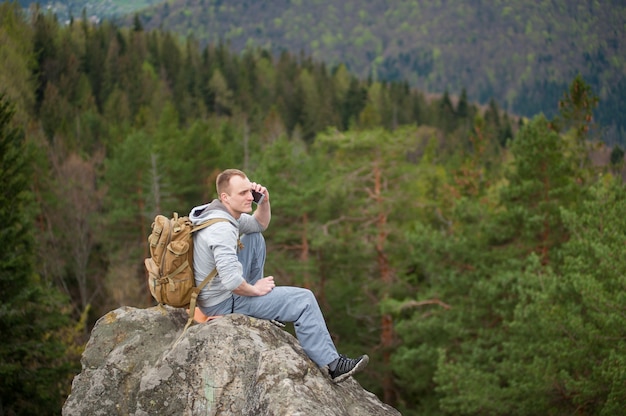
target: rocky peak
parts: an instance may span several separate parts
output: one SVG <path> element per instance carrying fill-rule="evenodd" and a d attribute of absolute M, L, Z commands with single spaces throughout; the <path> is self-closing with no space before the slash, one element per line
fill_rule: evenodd
<path fill-rule="evenodd" d="M 269 322 L 240 315 L 230 315 L 190 327 L 182 338 L 177 342 L 187 318 L 184 310 L 158 307 L 143 309 L 123 307 L 106 314 L 96 323 L 81 360 L 82 372 L 74 378 L 71 393 L 63 408 L 63 415 L 238 415 L 351 415 L 400 415 L 398 411 L 382 402 L 353 379 L 336 384 L 308 358 L 293 336 Z"/>

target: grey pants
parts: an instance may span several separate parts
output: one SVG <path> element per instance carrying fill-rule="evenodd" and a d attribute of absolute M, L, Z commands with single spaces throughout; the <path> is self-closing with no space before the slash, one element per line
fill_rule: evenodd
<path fill-rule="evenodd" d="M 214 306 L 201 308 L 206 315 L 223 315 L 231 313 L 237 313 L 262 319 L 293 323 L 296 335 L 305 352 L 318 366 L 322 367 L 336 360 L 339 356 L 329 333 L 317 300 L 311 291 L 303 288 L 286 286 L 276 286 L 272 291 L 263 296 L 256 297 L 240 296 L 233 294 L 232 298 Z M 263 277 L 266 253 L 265 240 L 260 232 L 242 236 L 241 241 L 245 247 L 238 254 L 239 260 L 242 264 L 244 277 L 251 286 L 259 279 Z"/>

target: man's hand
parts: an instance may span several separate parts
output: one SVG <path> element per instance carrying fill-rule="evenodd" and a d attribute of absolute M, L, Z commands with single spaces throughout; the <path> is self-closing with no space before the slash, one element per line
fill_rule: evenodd
<path fill-rule="evenodd" d="M 253 182 L 251 184 L 253 190 L 263 194 L 265 196 L 262 202 L 257 207 L 253 214 L 253 215 L 265 230 L 269 225 L 271 218 L 270 196 L 267 188 L 257 183 Z"/>
<path fill-rule="evenodd" d="M 274 280 L 274 276 L 268 276 L 258 280 L 254 285 L 244 282 L 232 292 L 236 294 L 242 296 L 262 296 L 272 291 L 275 286 Z"/>
<path fill-rule="evenodd" d="M 274 276 L 270 276 L 260 279 L 255 283 L 253 287 L 255 288 L 257 292 L 257 296 L 262 296 L 272 291 L 275 286 L 274 280 Z"/>
<path fill-rule="evenodd" d="M 260 205 L 262 205 L 269 202 L 269 193 L 268 189 L 264 186 L 255 182 L 251 182 L 251 184 L 252 190 L 260 193 L 264 195 L 264 199 Z"/>

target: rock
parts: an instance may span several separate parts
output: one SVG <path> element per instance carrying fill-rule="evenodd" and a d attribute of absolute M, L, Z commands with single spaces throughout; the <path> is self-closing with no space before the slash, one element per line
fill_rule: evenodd
<path fill-rule="evenodd" d="M 401 415 L 397 410 L 383 403 L 373 394 L 365 390 L 352 378 L 337 385 L 306 356 L 297 340 L 292 335 L 269 322 L 240 315 L 230 315 L 190 327 L 182 338 L 176 342 L 187 319 L 185 311 L 181 309 L 155 307 L 147 309 L 124 307 L 113 311 L 99 319 L 94 328 L 81 360 L 82 372 L 74 378 L 71 393 L 63 407 L 63 416 L 82 415 L 291 415 L 352 415 Z"/>

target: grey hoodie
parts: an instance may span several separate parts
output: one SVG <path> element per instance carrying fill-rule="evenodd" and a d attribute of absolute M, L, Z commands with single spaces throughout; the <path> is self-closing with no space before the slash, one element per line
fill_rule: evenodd
<path fill-rule="evenodd" d="M 243 213 L 238 220 L 233 217 L 222 203 L 216 199 L 210 203 L 193 208 L 188 216 L 194 225 L 199 224 L 213 218 L 225 218 L 230 222 L 219 222 L 194 233 L 194 274 L 198 286 L 212 270 L 217 266 L 218 273 L 209 286 L 201 291 L 198 298 L 198 304 L 205 307 L 214 306 L 231 297 L 231 292 L 244 282 L 243 270 L 237 256 L 238 240 L 240 235 L 264 231 L 264 227 L 251 215 Z"/>

